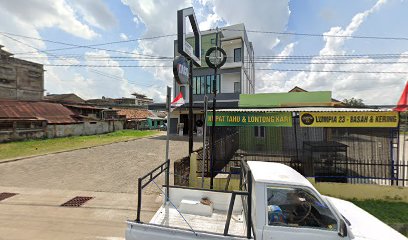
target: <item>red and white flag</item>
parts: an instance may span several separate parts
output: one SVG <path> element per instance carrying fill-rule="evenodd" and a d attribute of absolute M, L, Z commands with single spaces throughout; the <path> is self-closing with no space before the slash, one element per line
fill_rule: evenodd
<path fill-rule="evenodd" d="M 182 93 L 180 92 L 176 98 L 171 102 L 171 111 L 172 111 L 176 108 L 182 106 L 184 103 L 185 105 L 185 103 Z"/>
<path fill-rule="evenodd" d="M 392 110 L 402 112 L 404 111 L 407 111 L 408 107 L 407 99 L 408 93 L 408 82 L 407 82 L 405 87 L 397 104 L 397 107 Z"/>

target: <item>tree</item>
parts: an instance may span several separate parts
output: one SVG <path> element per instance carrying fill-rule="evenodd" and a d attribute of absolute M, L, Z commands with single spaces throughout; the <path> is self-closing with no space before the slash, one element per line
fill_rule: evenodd
<path fill-rule="evenodd" d="M 362 99 L 357 99 L 353 97 L 349 99 L 344 99 L 342 102 L 348 107 L 366 107 L 366 105 L 364 104 Z"/>

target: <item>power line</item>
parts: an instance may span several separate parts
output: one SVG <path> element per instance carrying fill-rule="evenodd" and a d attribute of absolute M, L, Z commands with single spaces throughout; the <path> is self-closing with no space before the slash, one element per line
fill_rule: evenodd
<path fill-rule="evenodd" d="M 350 65 L 354 64 L 359 65 L 367 65 L 374 64 L 372 65 L 391 64 L 407 64 L 408 62 L 291 62 L 273 61 L 254 61 L 254 63 L 259 63 L 282 64 L 301 65 L 309 65 L 316 64 L 321 65 L 319 64 L 330 65 Z"/>
<path fill-rule="evenodd" d="M 4 35 L 3 36 L 19 43 L 43 53 L 52 55 L 57 57 L 59 56 L 55 55 L 48 53 L 45 51 L 39 49 L 29 44 L 23 42 L 19 40 L 1 33 L 0 34 L 0 35 Z M 112 75 L 107 73 L 92 69 L 89 70 L 99 75 L 103 76 L 120 80 L 124 80 L 125 79 L 114 75 Z M 68 62 L 70 62 L 67 60 L 62 58 L 63 61 Z M 135 83 L 134 85 L 136 85 Z"/>
<path fill-rule="evenodd" d="M 53 51 L 67 50 L 79 48 L 90 48 L 99 46 L 103 46 L 122 43 L 126 43 L 139 41 L 146 40 L 151 40 L 168 37 L 176 36 L 176 34 L 170 34 L 147 37 L 117 41 L 107 42 L 98 44 L 84 45 L 80 45 L 69 43 L 58 41 L 46 39 L 39 38 L 17 34 L 5 32 L 0 32 L 1 34 L 6 35 L 14 36 L 28 39 L 47 42 L 64 45 L 70 46 L 72 47 L 65 48 L 53 49 L 47 50 L 48 52 Z M 16 55 L 25 54 L 24 52 L 22 53 L 15 53 Z M 25 52 L 28 53 L 37 53 L 35 52 Z"/>
<path fill-rule="evenodd" d="M 139 65 L 122 65 L 118 66 L 102 65 L 83 64 L 71 64 L 73 65 L 67 64 L 44 64 L 44 66 L 63 67 L 69 66 L 70 67 L 92 67 L 92 68 L 96 67 L 101 68 L 120 67 L 124 67 L 129 68 L 129 67 L 136 68 L 145 68 L 143 67 L 150 68 L 154 68 L 169 67 L 169 68 L 174 66 L 170 65 L 166 66 L 154 65 L 145 65 L 147 66 Z"/>
<path fill-rule="evenodd" d="M 10 35 L 12 36 L 17 36 L 23 38 L 31 39 L 41 41 L 50 42 L 64 45 L 71 46 L 70 50 L 71 49 L 76 48 L 84 48 L 96 50 L 103 50 L 103 51 L 119 53 L 131 55 L 140 56 L 146 56 L 150 57 L 153 55 L 140 54 L 132 52 L 116 50 L 103 48 L 95 47 L 92 45 L 97 45 L 99 44 L 87 45 L 80 45 L 69 43 L 65 43 L 63 42 L 50 40 L 37 38 L 25 36 L 17 34 Z M 4 33 L 0 32 L 1 35 L 10 37 L 10 36 Z M 109 43 L 103 43 L 103 45 L 107 45 Z M 38 51 L 43 51 L 36 48 L 33 49 L 36 49 Z M 18 53 L 13 54 L 16 55 L 18 55 Z M 29 52 L 32 53 L 37 53 L 35 52 Z M 154 56 L 152 57 L 156 57 L 158 56 Z M 49 51 L 48 49 L 47 52 Z"/>
<path fill-rule="evenodd" d="M 96 47 L 116 44 L 120 44 L 140 41 L 147 40 L 152 40 L 161 38 L 172 37 L 176 36 L 176 34 L 167 34 L 147 37 L 132 39 L 117 41 L 107 42 L 98 44 L 84 45 L 80 45 L 74 44 L 58 41 L 46 39 L 39 38 L 18 34 L 6 32 L 0 32 L 1 33 L 7 35 L 13 36 L 35 40 L 70 46 L 70 47 L 65 48 L 51 49 L 46 51 L 54 51 L 69 50 L 79 48 L 88 48 L 109 51 L 117 51 L 110 49 L 96 48 Z M 251 33 L 273 34 L 278 35 L 296 35 L 300 36 L 321 37 L 346 38 L 366 39 L 387 40 L 408 40 L 408 37 L 389 37 L 373 36 L 351 35 L 346 35 L 324 34 L 306 33 L 284 32 L 272 31 L 252 30 L 230 29 L 224 28 L 223 31 L 245 31 Z M 14 53 L 17 55 L 23 54 L 25 53 Z M 36 53 L 34 52 L 28 52 L 31 53 Z"/>
<path fill-rule="evenodd" d="M 230 29 L 225 29 L 225 28 L 221 30 L 224 31 L 244 31 L 252 33 L 270 34 L 281 35 L 295 35 L 299 36 L 318 37 L 322 37 L 343 38 L 347 38 L 366 39 L 387 40 L 408 40 L 408 37 L 388 37 L 372 36 L 352 35 L 345 35 L 325 34 L 304 33 L 286 32 L 269 31 L 255 30 L 250 30 Z"/>
<path fill-rule="evenodd" d="M 264 68 L 255 68 L 255 70 L 267 71 L 298 72 L 317 72 L 338 73 L 351 73 L 372 74 L 408 74 L 408 72 L 400 71 L 388 71 L 384 72 L 378 71 L 361 71 L 339 70 L 319 70 L 297 69 L 286 69 Z M 142 65 L 125 65 L 115 66 L 99 65 L 77 64 L 72 65 L 60 64 L 48 64 L 45 66 L 64 67 L 68 66 L 71 67 L 97 67 L 104 68 L 113 67 L 134 68 L 145 68 L 143 67 L 152 68 L 172 68 L 172 66 L 170 65 L 162 65 L 164 66 L 156 65 L 148 65 L 144 66 Z"/>
<path fill-rule="evenodd" d="M 284 69 L 266 68 L 255 68 L 255 70 L 268 71 L 273 71 L 292 72 L 314 72 L 333 73 L 344 73 L 371 74 L 408 74 L 408 72 L 398 71 L 389 71 L 385 72 L 377 71 L 359 71 L 339 70 L 321 70 L 295 69 Z"/>

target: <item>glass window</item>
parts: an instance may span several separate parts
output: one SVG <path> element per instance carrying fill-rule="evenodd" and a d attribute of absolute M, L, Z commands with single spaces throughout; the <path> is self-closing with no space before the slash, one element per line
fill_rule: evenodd
<path fill-rule="evenodd" d="M 259 134 L 261 138 L 264 138 L 265 136 L 265 128 L 266 127 L 262 126 L 258 129 L 260 129 L 260 134 Z"/>
<path fill-rule="evenodd" d="M 193 77 L 192 81 L 193 83 L 193 94 L 196 94 L 197 86 L 196 81 L 196 77 Z"/>
<path fill-rule="evenodd" d="M 205 76 L 201 76 L 200 78 L 201 84 L 201 94 L 205 94 L 206 92 L 206 86 L 207 88 L 206 84 L 206 81 Z"/>
<path fill-rule="evenodd" d="M 255 126 L 254 129 L 254 135 L 255 137 L 264 138 L 265 136 L 265 127 L 263 126 Z"/>
<path fill-rule="evenodd" d="M 240 62 L 241 60 L 241 48 L 235 48 L 234 51 L 234 62 Z"/>
<path fill-rule="evenodd" d="M 182 93 L 184 100 L 186 97 L 186 91 L 185 93 L 186 89 L 185 86 L 180 86 L 180 92 Z"/>
<path fill-rule="evenodd" d="M 221 93 L 220 89 L 222 88 L 220 86 L 221 82 L 220 75 L 217 75 L 216 84 L 217 93 Z"/>
<path fill-rule="evenodd" d="M 318 228 L 333 231 L 337 231 L 337 222 L 335 217 L 325 203 L 320 201 L 313 195 L 307 191 L 299 188 L 271 187 L 267 187 L 267 207 L 268 225 L 274 225 L 296 227 Z"/>
<path fill-rule="evenodd" d="M 206 82 L 207 86 L 206 84 L 207 90 L 207 94 L 211 93 L 213 92 L 212 85 L 212 77 L 209 75 L 207 75 L 206 78 Z"/>
<path fill-rule="evenodd" d="M 30 129 L 31 127 L 31 123 L 29 122 L 16 122 L 16 129 Z"/>
<path fill-rule="evenodd" d="M 202 76 L 198 76 L 197 79 L 197 86 L 199 83 L 200 87 L 200 91 L 197 92 L 197 94 L 204 94 L 205 88 L 205 84 L 203 83 Z"/>
<path fill-rule="evenodd" d="M 211 39 L 211 44 L 214 45 L 216 44 L 215 38 Z"/>
<path fill-rule="evenodd" d="M 13 130 L 13 122 L 0 122 L 0 130 Z"/>
<path fill-rule="evenodd" d="M 195 94 L 200 94 L 201 88 L 200 78 L 198 77 L 194 77 L 195 79 L 196 85 L 196 89 Z"/>
<path fill-rule="evenodd" d="M 240 93 L 241 91 L 240 82 L 234 82 L 234 93 Z"/>

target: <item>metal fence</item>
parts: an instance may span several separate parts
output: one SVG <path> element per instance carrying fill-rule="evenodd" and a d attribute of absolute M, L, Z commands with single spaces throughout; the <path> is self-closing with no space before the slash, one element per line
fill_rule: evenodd
<path fill-rule="evenodd" d="M 216 156 L 214 164 L 216 173 L 227 172 L 234 172 L 239 166 L 239 161 L 242 157 L 245 161 L 265 161 L 282 163 L 290 166 L 307 177 L 314 177 L 317 182 L 327 182 L 358 183 L 387 185 L 408 186 L 408 160 L 405 156 L 408 152 L 408 138 L 405 134 L 408 130 L 408 126 L 400 124 L 402 128 L 300 128 L 298 118 L 294 118 L 294 127 L 216 127 Z M 198 164 L 199 174 L 204 163 L 205 176 L 209 176 L 209 168 L 210 150 L 207 154 L 208 159 L 202 160 L 202 150 L 198 152 Z"/>

